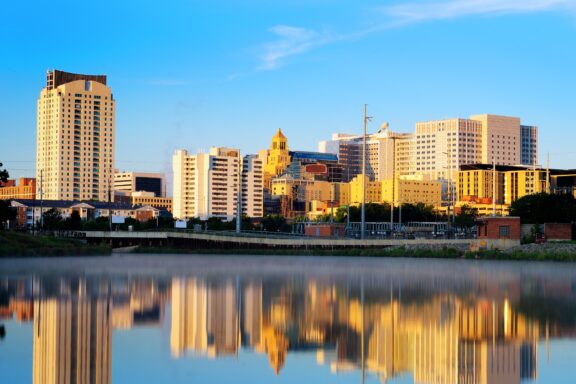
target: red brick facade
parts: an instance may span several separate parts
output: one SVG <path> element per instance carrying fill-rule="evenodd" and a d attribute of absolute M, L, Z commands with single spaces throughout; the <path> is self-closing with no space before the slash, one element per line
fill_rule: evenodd
<path fill-rule="evenodd" d="M 479 220 L 477 230 L 477 237 L 480 239 L 501 239 L 520 240 L 521 236 L 521 225 L 519 217 L 487 217 Z"/>
<path fill-rule="evenodd" d="M 544 233 L 547 240 L 572 240 L 572 224 L 568 223 L 545 223 L 544 226 Z"/>

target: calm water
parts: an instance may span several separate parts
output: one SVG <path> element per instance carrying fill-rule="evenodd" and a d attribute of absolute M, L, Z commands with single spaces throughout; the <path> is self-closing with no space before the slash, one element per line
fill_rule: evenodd
<path fill-rule="evenodd" d="M 273 382 L 296 383 L 414 383 L 576 383 L 576 264 L 557 264 L 394 259 L 183 256 L 118 256 L 107 258 L 0 260 L 0 322 L 7 332 L 0 342 L 0 383 L 265 383 Z"/>

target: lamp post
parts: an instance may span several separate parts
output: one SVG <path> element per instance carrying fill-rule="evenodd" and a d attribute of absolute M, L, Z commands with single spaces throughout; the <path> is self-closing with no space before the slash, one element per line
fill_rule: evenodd
<path fill-rule="evenodd" d="M 361 239 L 363 240 L 365 237 L 365 228 L 366 224 L 365 219 L 365 208 L 366 186 L 366 133 L 367 123 L 372 117 L 367 116 L 367 104 L 364 104 L 363 135 L 362 161 L 362 190 L 361 213 Z"/>

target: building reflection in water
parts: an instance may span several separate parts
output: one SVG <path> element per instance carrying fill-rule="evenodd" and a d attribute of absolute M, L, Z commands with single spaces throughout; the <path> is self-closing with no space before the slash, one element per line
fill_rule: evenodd
<path fill-rule="evenodd" d="M 551 283 L 557 307 L 543 318 L 526 296 L 536 291 L 541 297 L 546 288 L 541 282 L 520 285 L 513 282 L 496 294 L 485 281 L 454 287 L 410 283 L 403 285 L 380 281 L 293 277 L 286 278 L 207 277 L 139 278 L 28 278 L 0 281 L 0 315 L 5 318 L 14 316 L 19 321 L 33 321 L 33 383 L 111 383 L 112 329 L 127 330 L 138 326 L 157 327 L 161 333 L 165 308 L 169 308 L 170 353 L 174 359 L 236 357 L 241 348 L 267 356 L 270 368 L 277 376 L 289 363 L 288 356 L 304 351 L 314 353 L 319 369 L 328 369 L 334 373 L 354 371 L 377 377 L 382 382 L 407 374 L 417 383 L 518 383 L 523 379 L 537 379 L 538 341 L 552 333 L 574 335 L 575 324 L 562 323 L 562 303 L 568 303 L 567 309 L 573 308 L 575 282 Z M 523 292 L 523 285 L 532 291 Z"/>
<path fill-rule="evenodd" d="M 86 280 L 79 279 L 75 281 L 61 281 L 54 287 L 42 286 L 38 297 L 34 299 L 33 354 L 33 383 L 111 383 L 111 347 L 110 298 L 108 285 L 104 282 L 95 287 L 88 288 Z"/>

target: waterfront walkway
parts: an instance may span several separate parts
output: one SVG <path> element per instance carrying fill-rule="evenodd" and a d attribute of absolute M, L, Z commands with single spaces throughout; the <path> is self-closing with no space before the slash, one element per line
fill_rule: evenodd
<path fill-rule="evenodd" d="M 114 247 L 137 245 L 162 246 L 169 245 L 203 247 L 211 247 L 274 248 L 360 248 L 375 247 L 379 248 L 405 246 L 469 247 L 471 239 L 386 239 L 373 238 L 363 239 L 310 237 L 298 236 L 287 234 L 260 234 L 252 232 L 237 234 L 233 232 L 214 232 L 158 231 L 76 231 L 67 236 L 85 238 L 89 243 L 108 242 Z"/>

